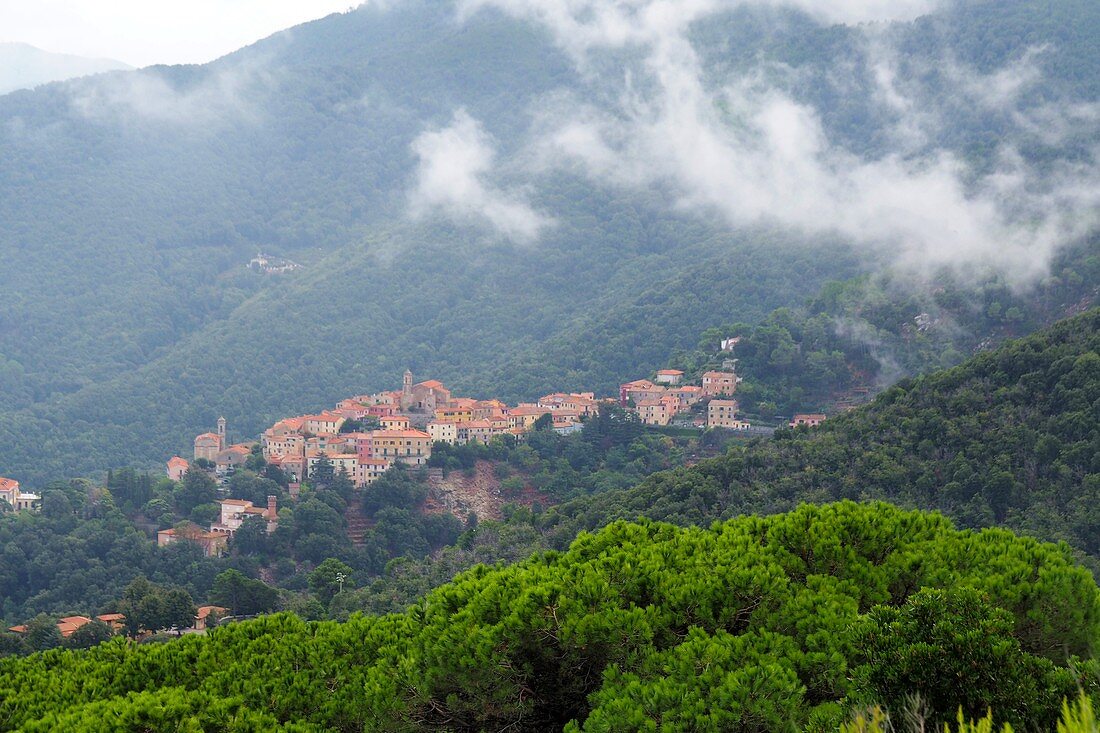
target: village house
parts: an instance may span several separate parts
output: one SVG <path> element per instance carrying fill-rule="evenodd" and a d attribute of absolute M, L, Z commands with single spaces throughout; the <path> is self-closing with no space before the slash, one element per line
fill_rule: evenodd
<path fill-rule="evenodd" d="M 640 401 L 658 400 L 665 394 L 665 388 L 645 379 L 625 383 L 620 386 L 620 404 L 625 407 L 632 401 L 636 404 Z"/>
<path fill-rule="evenodd" d="M 789 427 L 797 427 L 799 426 L 816 427 L 826 420 L 826 414 L 796 414 L 789 423 Z"/>
<path fill-rule="evenodd" d="M 12 479 L 0 477 L 0 499 L 6 502 L 15 511 L 22 511 L 34 509 L 41 500 L 40 496 L 36 494 L 22 491 L 19 482 Z"/>
<path fill-rule="evenodd" d="M 216 475 L 220 478 L 224 478 L 230 475 L 238 468 L 244 465 L 251 453 L 251 446 L 244 444 L 238 444 L 229 447 L 219 452 L 214 459 Z"/>
<path fill-rule="evenodd" d="M 272 455 L 268 460 L 269 465 L 280 469 L 289 477 L 292 482 L 297 483 L 301 481 L 304 475 L 305 457 L 300 455 L 290 456 L 276 455 Z"/>
<path fill-rule="evenodd" d="M 267 508 L 254 507 L 252 501 L 236 499 L 227 499 L 218 501 L 220 508 L 219 521 L 210 526 L 210 532 L 224 534 L 231 537 L 241 527 L 244 522 L 254 517 L 264 519 L 266 523 L 266 531 L 271 534 L 278 526 L 277 501 L 276 496 L 267 496 Z"/>
<path fill-rule="evenodd" d="M 270 428 L 264 432 L 261 438 L 262 456 L 269 461 L 273 455 L 290 456 L 296 456 L 304 454 L 304 445 L 305 439 L 302 433 L 304 422 L 303 416 L 296 418 L 288 418 L 277 422 Z"/>
<path fill-rule="evenodd" d="M 225 617 L 229 613 L 229 609 L 222 607 L 210 605 L 204 605 L 197 608 L 194 624 L 192 628 L 197 631 L 203 631 L 218 620 Z"/>
<path fill-rule="evenodd" d="M 534 404 L 519 404 L 518 406 L 508 411 L 508 418 L 510 423 L 510 427 L 526 431 L 530 430 L 542 415 L 550 414 L 551 411 L 547 408 Z"/>
<path fill-rule="evenodd" d="M 419 466 L 426 465 L 431 455 L 432 437 L 427 433 L 416 430 L 404 430 L 386 431 L 375 431 L 373 438 L 372 457 L 397 461 L 413 466 Z"/>
<path fill-rule="evenodd" d="M 737 418 L 739 406 L 737 400 L 713 399 L 707 404 L 707 428 L 721 428 L 737 430 L 744 430 L 748 428 L 749 424 Z"/>
<path fill-rule="evenodd" d="M 328 434 L 338 434 L 346 419 L 342 416 L 335 413 L 325 411 L 317 415 L 309 415 L 304 417 L 304 421 L 303 428 L 305 432 L 313 435 Z"/>
<path fill-rule="evenodd" d="M 641 399 L 634 402 L 634 409 L 639 418 L 644 424 L 651 425 L 667 425 L 670 417 L 667 413 L 667 409 L 659 399 Z"/>
<path fill-rule="evenodd" d="M 370 406 L 362 402 L 357 398 L 349 398 L 339 402 L 332 412 L 348 420 L 361 420 L 367 417 L 370 413 Z"/>
<path fill-rule="evenodd" d="M 477 443 L 488 444 L 494 434 L 493 423 L 487 420 L 473 420 L 456 424 L 456 434 L 457 444 L 464 445 L 471 443 Z"/>
<path fill-rule="evenodd" d="M 357 471 L 357 465 L 359 461 L 359 455 L 356 453 L 347 453 L 328 455 L 323 452 L 307 454 L 306 458 L 307 466 L 307 476 L 313 476 L 316 465 L 322 458 L 327 458 L 332 465 L 334 473 L 340 473 L 342 469 L 347 474 L 349 478 L 353 478 Z"/>
<path fill-rule="evenodd" d="M 457 426 L 455 422 L 451 421 L 434 421 L 427 424 L 427 431 L 433 441 L 453 445 L 457 443 Z"/>
<path fill-rule="evenodd" d="M 411 421 L 407 416 L 401 415 L 393 415 L 380 418 L 380 424 L 383 430 L 406 430 L 411 428 Z"/>
<path fill-rule="evenodd" d="M 474 403 L 472 419 L 487 419 L 491 420 L 503 418 L 506 418 L 508 409 L 507 405 L 502 401 L 495 399 L 479 400 Z"/>
<path fill-rule="evenodd" d="M 225 449 L 227 444 L 226 437 L 226 421 L 224 417 L 220 417 L 217 422 L 217 433 L 202 433 L 194 438 L 194 460 L 202 459 L 214 462 L 218 453 Z"/>
<path fill-rule="evenodd" d="M 676 398 L 679 404 L 680 410 L 684 410 L 699 402 L 702 398 L 702 388 L 694 385 L 684 385 L 668 390 L 667 395 Z"/>
<path fill-rule="evenodd" d="M 683 371 L 672 369 L 657 370 L 656 377 L 656 383 L 664 385 L 679 385 L 684 375 Z"/>
<path fill-rule="evenodd" d="M 554 393 L 541 397 L 538 401 L 538 406 L 546 408 L 556 413 L 560 411 L 574 411 L 583 416 L 594 415 L 598 410 L 599 403 L 592 392 L 584 393 Z"/>
<path fill-rule="evenodd" d="M 62 637 L 68 638 L 80 628 L 93 621 L 91 617 L 79 616 L 69 616 L 58 619 L 56 625 Z M 124 628 L 125 615 L 121 614 L 103 614 L 94 618 L 110 627 L 112 631 L 116 633 Z M 22 634 L 29 631 L 28 625 L 23 624 L 7 628 L 10 632 Z"/>
<path fill-rule="evenodd" d="M 187 523 L 179 527 L 158 531 L 157 536 L 157 547 L 166 547 L 177 542 L 189 542 L 201 547 L 204 557 L 216 557 L 225 553 L 227 546 L 227 535 L 220 533 L 209 532 L 193 524 Z"/>
<path fill-rule="evenodd" d="M 178 456 L 174 456 L 166 463 L 166 474 L 169 479 L 175 481 L 181 481 L 184 475 L 189 468 L 189 463 L 183 458 Z"/>
<path fill-rule="evenodd" d="M 362 488 L 371 484 L 387 471 L 391 467 L 392 462 L 388 460 L 380 458 L 374 458 L 367 456 L 359 456 L 356 465 L 356 472 L 352 478 L 357 488 Z"/>
<path fill-rule="evenodd" d="M 738 379 L 735 373 L 731 372 L 709 371 L 702 375 L 702 395 L 711 397 L 723 395 L 735 394 Z"/>
<path fill-rule="evenodd" d="M 435 422 L 448 422 L 452 423 L 467 422 L 475 419 L 474 413 L 475 409 L 473 405 L 462 405 L 460 404 L 438 407 L 434 410 Z"/>

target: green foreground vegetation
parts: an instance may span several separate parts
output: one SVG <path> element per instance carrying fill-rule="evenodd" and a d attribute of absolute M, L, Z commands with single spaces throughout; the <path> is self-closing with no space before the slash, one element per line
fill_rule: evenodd
<path fill-rule="evenodd" d="M 1100 632 L 1100 592 L 1088 571 L 1074 564 L 1070 549 L 1015 536 L 1005 530 L 957 531 L 941 516 L 897 509 L 885 504 L 844 502 L 775 516 L 739 518 L 707 529 L 624 521 L 579 537 L 565 553 L 545 553 L 508 568 L 473 568 L 402 613 L 311 624 L 284 613 L 159 645 L 136 645 L 119 639 L 82 652 L 58 651 L 0 661 L 0 725 L 5 729 L 90 731 L 127 729 L 226 730 L 668 730 L 731 731 L 834 730 L 855 710 L 876 704 L 895 712 L 912 693 L 921 696 L 930 721 L 953 721 L 960 707 L 972 719 L 992 708 L 995 722 L 1052 730 L 1065 700 L 1100 690 L 1100 669 L 1090 656 Z"/>

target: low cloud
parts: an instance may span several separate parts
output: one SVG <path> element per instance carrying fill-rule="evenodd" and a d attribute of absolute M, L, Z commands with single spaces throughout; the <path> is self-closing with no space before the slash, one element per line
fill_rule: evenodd
<path fill-rule="evenodd" d="M 258 100 L 277 84 L 277 74 L 268 60 L 256 58 L 249 61 L 203 69 L 196 81 L 181 82 L 171 71 L 164 69 L 150 69 L 101 75 L 81 80 L 72 84 L 71 107 L 86 119 L 142 123 L 152 122 L 196 128 L 215 127 L 229 123 L 254 122 L 262 117 L 263 104 Z"/>
<path fill-rule="evenodd" d="M 966 162 L 934 143 L 946 122 L 896 80 L 893 68 L 885 63 L 874 69 L 881 100 L 898 118 L 894 136 L 906 142 L 889 154 L 867 160 L 830 139 L 817 109 L 796 99 L 774 80 L 793 70 L 762 66 L 716 85 L 705 73 L 687 32 L 693 23 L 734 6 L 794 5 L 829 23 L 908 18 L 933 9 L 932 2 L 774 2 L 764 0 L 464 0 L 459 12 L 468 14 L 488 5 L 545 25 L 583 71 L 593 68 L 586 62 L 595 52 L 628 48 L 641 53 L 641 63 L 624 62 L 621 93 L 610 109 L 586 105 L 563 92 L 538 111 L 535 136 L 544 168 L 569 162 L 597 181 L 628 187 L 662 187 L 675 193 L 679 207 L 718 213 L 734 226 L 778 223 L 806 233 L 837 233 L 854 243 L 887 251 L 905 268 L 927 275 L 946 265 L 966 271 L 993 267 L 1015 282 L 1029 282 L 1044 272 L 1054 250 L 1095 226 L 1100 187 L 1094 160 L 1033 173 L 1013 148 L 1002 149 L 995 170 L 976 173 Z M 979 76 L 960 67 L 944 75 L 951 89 L 985 107 L 1011 110 L 1022 94 L 1041 79 L 1035 63 L 1041 48 L 993 75 Z"/>
<path fill-rule="evenodd" d="M 446 128 L 422 133 L 411 145 L 419 160 L 416 186 L 411 195 L 410 208 L 414 216 L 421 217 L 431 214 L 442 214 L 460 222 L 487 224 L 500 234 L 515 241 L 524 242 L 534 240 L 552 221 L 529 206 L 522 192 L 504 190 L 489 183 L 490 174 L 494 169 L 496 155 L 491 140 L 480 124 L 464 110 L 459 110 Z"/>

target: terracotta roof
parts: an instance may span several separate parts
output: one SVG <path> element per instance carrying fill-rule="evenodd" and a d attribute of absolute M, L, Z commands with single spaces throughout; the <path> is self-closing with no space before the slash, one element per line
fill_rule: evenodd
<path fill-rule="evenodd" d="M 720 379 L 733 378 L 737 375 L 731 372 L 710 371 L 701 375 L 705 378 Z"/>
<path fill-rule="evenodd" d="M 208 438 L 215 440 L 220 440 L 220 436 L 215 433 L 208 432 L 199 435 L 195 437 L 195 442 L 197 442 L 201 439 Z"/>
<path fill-rule="evenodd" d="M 424 387 L 432 389 L 436 389 L 445 388 L 442 382 L 433 379 L 421 382 L 414 386 L 420 387 Z"/>
<path fill-rule="evenodd" d="M 28 625 L 17 625 L 8 628 L 8 630 L 14 633 L 24 633 L 28 631 Z"/>
<path fill-rule="evenodd" d="M 208 617 L 212 613 L 222 614 L 228 611 L 228 609 L 211 605 L 197 607 L 196 619 L 202 620 Z"/>
<path fill-rule="evenodd" d="M 659 370 L 657 372 L 658 375 L 668 375 L 673 376 L 678 375 L 682 375 L 685 373 L 681 370 L 669 369 Z"/>
<path fill-rule="evenodd" d="M 9 491 L 14 490 L 19 488 L 19 482 L 12 479 L 0 477 L 0 490 Z"/>
<path fill-rule="evenodd" d="M 431 435 L 417 430 L 381 430 L 374 433 L 375 439 L 412 438 L 419 438 L 430 439 Z"/>
<path fill-rule="evenodd" d="M 124 614 L 118 613 L 112 613 L 108 614 L 103 614 L 96 617 L 100 621 L 107 623 L 118 621 L 124 621 L 126 617 Z"/>
<path fill-rule="evenodd" d="M 190 464 L 186 460 L 179 456 L 175 456 L 170 459 L 167 463 L 168 466 L 187 466 Z"/>
<path fill-rule="evenodd" d="M 236 499 L 224 499 L 217 502 L 224 505 L 241 506 L 249 506 L 253 505 L 251 501 Z"/>
<path fill-rule="evenodd" d="M 458 424 L 464 429 L 468 429 L 472 428 L 479 429 L 492 428 L 492 423 L 487 420 L 473 420 Z"/>
<path fill-rule="evenodd" d="M 59 619 L 59 622 L 64 623 L 72 624 L 79 627 L 80 626 L 91 622 L 91 618 L 83 616 L 70 616 Z"/>
<path fill-rule="evenodd" d="M 521 405 L 509 410 L 509 414 L 514 416 L 535 415 L 541 415 L 549 412 L 548 408 L 531 405 Z"/>

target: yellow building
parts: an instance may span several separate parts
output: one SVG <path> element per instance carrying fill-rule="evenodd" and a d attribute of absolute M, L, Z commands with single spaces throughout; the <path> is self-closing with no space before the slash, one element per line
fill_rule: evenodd
<path fill-rule="evenodd" d="M 737 401 L 733 400 L 713 399 L 707 404 L 707 426 L 711 428 L 721 428 L 737 430 L 743 430 L 748 428 L 749 424 L 737 418 L 739 406 Z"/>
<path fill-rule="evenodd" d="M 416 430 L 383 430 L 373 432 L 372 451 L 372 457 L 401 462 L 413 466 L 419 466 L 426 465 L 431 453 L 432 437 L 427 433 Z"/>

